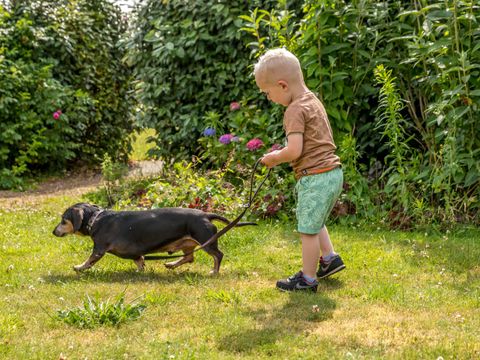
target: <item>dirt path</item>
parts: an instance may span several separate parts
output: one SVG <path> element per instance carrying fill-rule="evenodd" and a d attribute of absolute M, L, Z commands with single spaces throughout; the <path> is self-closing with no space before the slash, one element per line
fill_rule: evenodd
<path fill-rule="evenodd" d="M 27 206 L 31 206 L 48 198 L 65 195 L 74 196 L 79 196 L 94 189 L 101 184 L 102 178 L 100 173 L 78 173 L 74 174 L 68 174 L 63 178 L 52 178 L 38 184 L 35 189 L 23 192 L 5 191 L 0 191 L 0 208 L 22 208 Z"/>
<path fill-rule="evenodd" d="M 35 189 L 29 190 L 24 192 L 6 191 L 0 191 L 0 208 L 21 208 L 34 205 L 49 198 L 68 195 L 69 196 L 77 197 L 94 189 L 102 185 L 102 177 L 100 172 L 95 172 L 90 171 L 86 172 L 70 173 L 61 178 L 51 178 L 38 184 Z M 148 176 L 154 175 L 160 173 L 162 168 L 162 161 L 142 161 L 132 164 L 129 170 L 129 177 Z"/>

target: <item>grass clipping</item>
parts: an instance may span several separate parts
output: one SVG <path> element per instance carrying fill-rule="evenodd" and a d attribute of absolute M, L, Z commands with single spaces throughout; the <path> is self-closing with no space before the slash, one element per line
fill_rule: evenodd
<path fill-rule="evenodd" d="M 126 321 L 138 319 L 146 308 L 145 304 L 135 303 L 135 300 L 128 304 L 125 301 L 125 294 L 123 293 L 115 298 L 113 302 L 110 302 L 110 298 L 102 302 L 87 295 L 82 307 L 71 309 L 57 311 L 57 318 L 70 325 L 85 329 L 91 329 L 100 326 L 116 326 Z"/>

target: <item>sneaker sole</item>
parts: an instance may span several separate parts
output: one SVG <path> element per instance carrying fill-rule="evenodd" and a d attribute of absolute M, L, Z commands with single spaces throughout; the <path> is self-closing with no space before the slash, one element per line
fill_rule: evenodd
<path fill-rule="evenodd" d="M 332 275 L 346 268 L 346 266 L 345 265 L 341 265 L 330 272 L 322 276 L 321 277 L 317 275 L 317 276 L 319 279 L 323 279 Z"/>
<path fill-rule="evenodd" d="M 277 287 L 275 288 L 282 292 L 302 292 L 300 291 L 315 292 L 316 294 L 317 290 L 317 286 L 310 288 L 298 289 L 294 289 L 290 290 L 281 288 L 279 287 Z"/>

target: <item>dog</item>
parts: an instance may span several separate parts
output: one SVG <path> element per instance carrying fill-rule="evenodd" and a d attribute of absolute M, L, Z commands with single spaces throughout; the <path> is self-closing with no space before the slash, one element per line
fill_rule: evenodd
<path fill-rule="evenodd" d="M 94 244 L 92 254 L 84 263 L 73 267 L 75 271 L 79 272 L 89 269 L 107 253 L 113 254 L 121 258 L 133 260 L 140 271 L 145 269 L 145 255 L 153 253 L 164 252 L 171 254 L 178 251 L 183 251 L 184 255 L 179 260 L 165 264 L 166 268 L 173 269 L 185 263 L 192 263 L 194 259 L 193 251 L 199 245 L 205 244 L 211 238 L 217 234 L 217 227 L 211 222 L 215 219 L 228 224 L 229 220 L 219 215 L 188 208 L 164 208 L 140 211 L 115 211 L 103 209 L 96 205 L 85 203 L 77 203 L 66 210 L 63 214 L 60 222 L 53 231 L 54 236 L 62 237 L 68 234 L 77 234 L 91 237 Z M 218 243 L 216 239 L 203 248 L 214 259 L 214 266 L 211 273 L 217 274 L 224 254 L 218 249 Z M 256 225 L 254 222 L 237 223 L 235 226 Z"/>

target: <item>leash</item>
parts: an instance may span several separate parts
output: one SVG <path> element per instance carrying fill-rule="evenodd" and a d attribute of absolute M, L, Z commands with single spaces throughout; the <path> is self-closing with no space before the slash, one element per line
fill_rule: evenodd
<path fill-rule="evenodd" d="M 254 176 L 259 165 L 261 160 L 261 158 L 256 161 L 251 174 L 250 183 L 250 189 L 248 197 L 248 202 L 244 206 L 243 211 L 231 222 L 214 235 L 202 245 L 189 253 L 181 255 L 170 255 L 166 256 L 148 255 L 144 256 L 144 260 L 154 260 L 167 259 L 178 258 L 188 256 L 199 250 L 204 248 L 216 240 L 223 235 L 237 224 L 248 210 L 252 207 L 253 201 L 264 184 L 271 172 L 270 168 L 267 173 L 255 191 L 253 191 L 254 183 Z"/>

